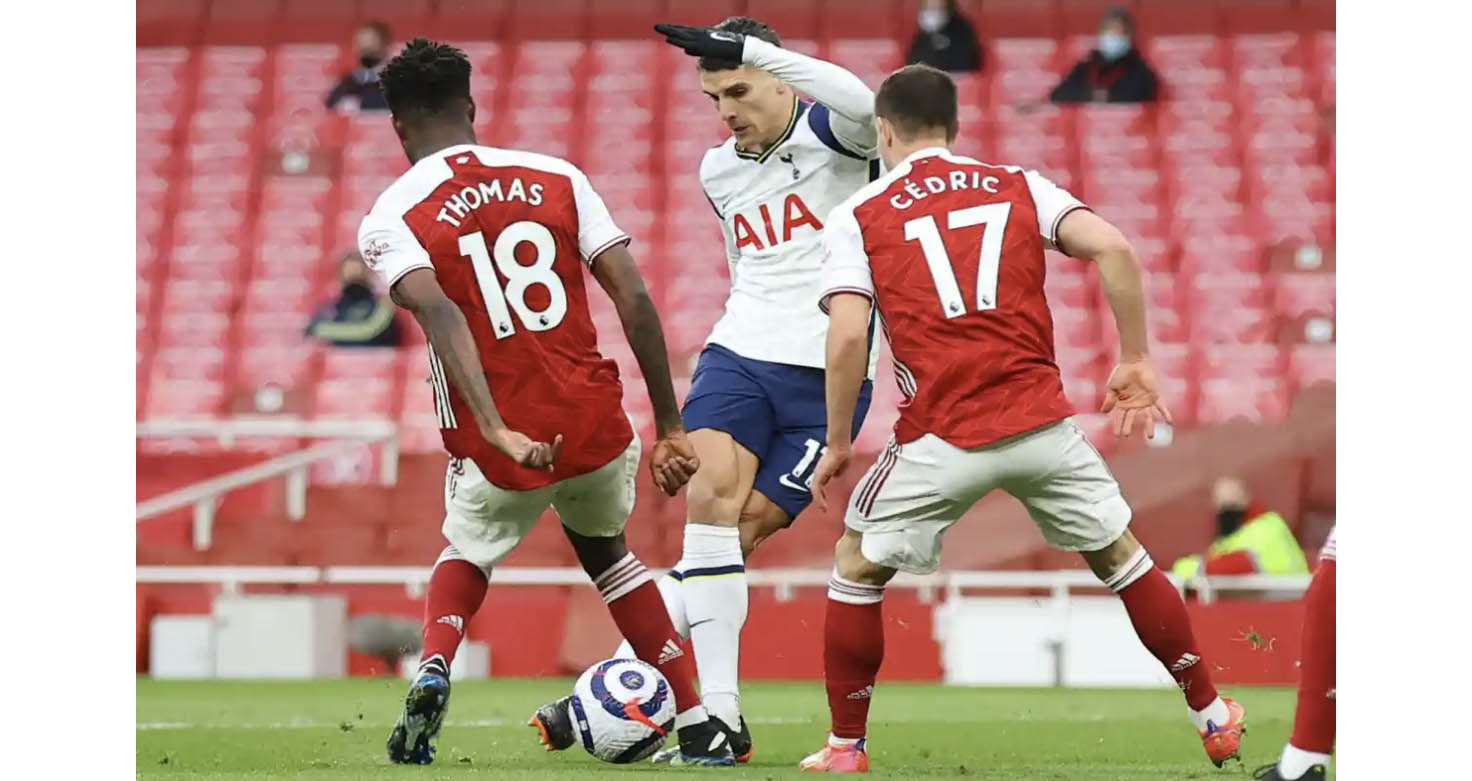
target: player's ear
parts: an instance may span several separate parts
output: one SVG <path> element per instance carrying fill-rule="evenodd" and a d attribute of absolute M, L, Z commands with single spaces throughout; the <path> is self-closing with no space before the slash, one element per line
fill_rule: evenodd
<path fill-rule="evenodd" d="M 467 97 L 467 111 L 468 119 L 471 124 L 474 124 L 476 113 L 476 106 L 473 98 Z"/>

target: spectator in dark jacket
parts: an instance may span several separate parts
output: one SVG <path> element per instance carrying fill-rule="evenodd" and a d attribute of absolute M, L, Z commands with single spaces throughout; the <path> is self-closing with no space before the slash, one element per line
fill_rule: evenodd
<path fill-rule="evenodd" d="M 981 69 L 982 57 L 975 30 L 969 20 L 959 13 L 955 0 L 921 0 L 917 18 L 918 28 L 906 58 L 908 64 L 924 63 L 949 72 L 973 72 Z"/>
<path fill-rule="evenodd" d="M 1075 66 L 1050 94 L 1053 103 L 1105 102 L 1110 103 L 1137 103 L 1155 101 L 1159 85 L 1156 75 L 1134 46 L 1135 21 L 1125 9 L 1116 7 L 1107 11 L 1100 22 L 1097 48 Z"/>
<path fill-rule="evenodd" d="M 344 75 L 328 95 L 326 102 L 328 108 L 351 112 L 361 110 L 387 110 L 388 106 L 379 82 L 379 73 L 386 59 L 392 39 L 388 27 L 380 22 L 367 22 L 356 31 L 354 41 L 360 67 Z"/>
<path fill-rule="evenodd" d="M 340 262 L 340 275 L 341 289 L 337 299 L 318 310 L 307 330 L 308 335 L 339 346 L 394 346 L 400 344 L 400 333 L 395 317 L 395 306 L 385 297 L 381 296 L 373 289 L 369 270 L 356 252 L 348 252 Z"/>

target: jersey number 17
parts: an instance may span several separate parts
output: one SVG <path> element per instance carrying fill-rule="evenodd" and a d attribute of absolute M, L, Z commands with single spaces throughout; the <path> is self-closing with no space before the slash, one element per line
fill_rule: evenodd
<path fill-rule="evenodd" d="M 985 226 L 981 237 L 977 276 L 975 312 L 995 309 L 1003 237 L 1010 214 L 1011 202 L 1002 202 L 969 207 L 946 213 L 947 229 L 952 230 L 976 226 Z M 937 291 L 944 316 L 949 319 L 963 315 L 968 311 L 961 294 L 952 262 L 933 214 L 906 221 L 904 225 L 905 241 L 918 241 Z"/>

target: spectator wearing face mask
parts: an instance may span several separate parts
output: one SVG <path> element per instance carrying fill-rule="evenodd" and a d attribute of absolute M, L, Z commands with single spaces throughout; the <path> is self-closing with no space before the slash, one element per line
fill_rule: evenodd
<path fill-rule="evenodd" d="M 329 94 L 325 102 L 328 108 L 346 112 L 387 110 L 388 106 L 379 83 L 379 73 L 387 57 L 388 49 L 392 40 L 389 29 L 383 22 L 367 22 L 355 31 L 354 44 L 358 57 L 359 67 L 344 75 Z"/>
<path fill-rule="evenodd" d="M 1107 11 L 1101 19 L 1097 47 L 1085 58 L 1076 64 L 1067 75 L 1053 90 L 1050 97 L 1053 103 L 1137 103 L 1155 101 L 1158 90 L 1158 77 L 1134 46 L 1135 23 L 1126 9 L 1116 7 Z"/>
<path fill-rule="evenodd" d="M 918 28 L 907 55 L 907 64 L 923 63 L 952 73 L 980 71 L 982 58 L 975 30 L 969 20 L 959 13 L 955 0 L 921 0 L 917 18 Z"/>
<path fill-rule="evenodd" d="M 1255 504 L 1245 483 L 1237 477 L 1221 477 L 1214 483 L 1212 492 L 1215 511 L 1216 537 L 1205 554 L 1188 556 L 1176 561 L 1172 568 L 1172 573 L 1184 579 L 1198 575 L 1285 574 L 1305 574 L 1309 571 L 1306 557 L 1285 520 L 1278 513 L 1267 511 Z"/>
<path fill-rule="evenodd" d="M 322 306 L 314 316 L 306 331 L 308 335 L 341 347 L 367 347 L 394 346 L 400 344 L 400 334 L 395 316 L 395 306 L 387 297 L 379 295 L 371 285 L 371 273 L 357 252 L 347 252 L 340 261 L 339 270 L 340 291 L 337 299 Z"/>

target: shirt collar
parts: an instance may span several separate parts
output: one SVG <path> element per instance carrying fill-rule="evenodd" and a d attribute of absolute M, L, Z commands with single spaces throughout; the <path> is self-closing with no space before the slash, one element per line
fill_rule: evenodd
<path fill-rule="evenodd" d="M 942 156 L 949 154 L 949 151 L 943 147 L 935 146 L 920 149 L 913 152 L 902 161 L 902 164 L 908 164 L 925 157 Z"/>

